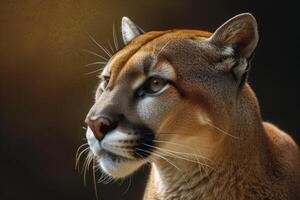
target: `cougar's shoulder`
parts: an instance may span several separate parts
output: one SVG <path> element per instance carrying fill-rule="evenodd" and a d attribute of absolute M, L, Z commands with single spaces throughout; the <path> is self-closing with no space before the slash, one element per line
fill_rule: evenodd
<path fill-rule="evenodd" d="M 265 131 L 267 140 L 267 146 L 269 151 L 268 155 L 269 165 L 269 170 L 268 174 L 274 181 L 274 185 L 277 181 L 281 187 L 285 187 L 290 195 L 289 199 L 300 199 L 300 187 L 299 183 L 300 179 L 300 156 L 299 149 L 297 145 L 293 139 L 285 132 L 277 127 L 273 124 L 268 122 L 263 122 L 263 126 Z"/>

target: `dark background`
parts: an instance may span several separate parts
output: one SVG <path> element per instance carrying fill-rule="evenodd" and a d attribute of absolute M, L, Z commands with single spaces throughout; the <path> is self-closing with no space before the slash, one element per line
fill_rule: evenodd
<path fill-rule="evenodd" d="M 100 66 L 85 67 L 86 64 L 97 61 L 97 57 L 86 54 L 81 49 L 88 49 L 103 54 L 99 48 L 91 42 L 86 33 L 90 33 L 105 47 L 108 41 L 112 41 L 112 26 L 115 22 L 119 36 L 120 18 L 125 15 L 130 17 L 145 30 L 160 30 L 172 28 L 192 28 L 213 31 L 227 19 L 242 12 L 251 12 L 256 16 L 259 26 L 260 40 L 253 63 L 250 82 L 259 99 L 264 119 L 272 122 L 291 134 L 299 143 L 300 139 L 298 116 L 299 112 L 299 39 L 300 35 L 297 8 L 288 1 L 277 3 L 273 1 L 247 0 L 214 1 L 210 0 L 197 1 L 189 0 L 184 1 L 166 0 L 136 1 L 92 0 L 81 1 L 62 0 L 28 0 L 16 1 L 0 0 L 0 84 L 1 98 L 0 123 L 0 200 L 28 199 L 32 200 L 39 199 L 47 200 L 58 199 L 95 199 L 92 177 L 88 175 L 87 186 L 83 186 L 83 176 L 74 170 L 76 148 L 84 142 L 83 120 L 92 103 L 94 90 L 97 83 L 96 74 L 85 75 L 85 73 L 95 70 Z M 126 199 L 130 200 L 141 199 L 147 176 L 147 168 L 134 175 L 130 186 L 128 180 L 107 185 L 97 184 L 100 199 Z"/>

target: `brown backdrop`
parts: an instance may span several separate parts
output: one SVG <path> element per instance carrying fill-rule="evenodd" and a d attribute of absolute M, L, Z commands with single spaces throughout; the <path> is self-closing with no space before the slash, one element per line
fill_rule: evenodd
<path fill-rule="evenodd" d="M 88 39 L 87 33 L 91 34 L 102 44 L 106 46 L 108 41 L 112 41 L 112 26 L 114 22 L 119 35 L 120 18 L 124 15 L 129 16 L 145 30 L 176 28 L 201 28 L 212 31 L 220 25 L 223 21 L 236 14 L 247 11 L 252 12 L 258 20 L 261 39 L 254 59 L 250 82 L 259 97 L 264 118 L 273 122 L 292 134 L 300 142 L 298 121 L 299 105 L 299 32 L 297 14 L 293 9 L 298 7 L 284 2 L 268 4 L 264 1 L 252 0 L 234 0 L 226 1 L 205 0 L 201 1 L 183 0 L 120 1 L 108 0 L 23 0 L 17 1 L 1 0 L 0 5 L 0 75 L 1 106 L 0 147 L 0 200 L 28 199 L 32 200 L 39 199 L 47 200 L 54 199 L 95 199 L 91 177 L 89 175 L 85 188 L 82 176 L 74 170 L 74 158 L 77 147 L 84 142 L 83 120 L 92 102 L 93 92 L 97 82 L 95 75 L 84 75 L 100 66 L 83 67 L 85 64 L 97 61 L 97 57 L 86 54 L 82 50 L 87 49 L 100 53 L 100 49 Z M 147 168 L 132 177 L 131 185 L 128 180 L 107 185 L 98 185 L 100 199 L 141 199 L 147 175 Z"/>

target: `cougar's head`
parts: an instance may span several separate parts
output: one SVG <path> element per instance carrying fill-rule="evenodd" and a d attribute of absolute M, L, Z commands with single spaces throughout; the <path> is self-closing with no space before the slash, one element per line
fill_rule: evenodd
<path fill-rule="evenodd" d="M 207 156 L 211 153 L 210 149 L 226 136 L 221 132 L 226 130 L 239 95 L 244 86 L 248 68 L 248 62 L 258 42 L 257 24 L 253 16 L 247 13 L 236 16 L 225 23 L 213 33 L 196 30 L 179 30 L 144 32 L 125 16 L 122 20 L 122 33 L 124 42 L 126 46 L 115 54 L 106 65 L 100 76 L 100 83 L 96 92 L 95 101 L 85 120 L 88 125 L 86 136 L 97 163 L 105 173 L 115 178 L 119 178 L 129 175 L 146 162 L 162 159 L 168 153 L 183 152 L 187 155 L 198 152 Z"/>

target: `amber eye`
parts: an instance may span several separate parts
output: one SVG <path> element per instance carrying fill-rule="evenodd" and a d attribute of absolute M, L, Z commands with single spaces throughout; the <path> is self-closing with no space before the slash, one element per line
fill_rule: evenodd
<path fill-rule="evenodd" d="M 154 94 L 159 92 L 166 86 L 167 82 L 167 81 L 159 77 L 152 77 L 148 79 L 143 86 L 140 91 L 140 93 L 142 92 L 144 94 Z"/>
<path fill-rule="evenodd" d="M 166 82 L 166 81 L 160 78 L 151 78 L 149 81 L 149 87 L 148 85 L 149 92 L 154 93 L 158 92 L 165 86 Z"/>

